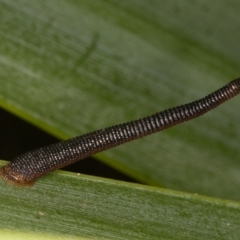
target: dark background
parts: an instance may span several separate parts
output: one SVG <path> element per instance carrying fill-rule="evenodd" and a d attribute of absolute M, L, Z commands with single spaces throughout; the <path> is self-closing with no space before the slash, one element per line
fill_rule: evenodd
<path fill-rule="evenodd" d="M 0 108 L 0 117 L 1 121 L 0 128 L 0 159 L 9 161 L 13 159 L 17 156 L 27 151 L 31 150 L 60 141 L 60 140 L 54 137 L 32 125 L 10 113 Z M 70 165 L 62 169 L 69 171 L 96 176 L 131 182 L 137 182 L 137 181 L 119 172 L 95 159 L 92 156 Z"/>

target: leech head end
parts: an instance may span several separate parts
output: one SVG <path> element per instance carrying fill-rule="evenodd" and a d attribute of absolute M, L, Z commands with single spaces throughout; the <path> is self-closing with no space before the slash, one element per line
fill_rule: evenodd
<path fill-rule="evenodd" d="M 0 177 L 4 180 L 14 185 L 23 186 L 32 186 L 34 183 L 34 181 L 28 181 L 21 176 L 20 174 L 14 173 L 11 169 L 10 165 L 8 164 L 0 168 Z"/>

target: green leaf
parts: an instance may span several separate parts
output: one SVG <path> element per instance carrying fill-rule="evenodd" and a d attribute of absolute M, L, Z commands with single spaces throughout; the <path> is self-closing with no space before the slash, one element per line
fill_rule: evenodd
<path fill-rule="evenodd" d="M 160 110 L 197 99 L 220 87 L 239 75 L 239 56 L 239 3 L 233 0 L 227 1 L 150 1 L 145 0 L 139 1 L 84 1 L 64 0 L 56 1 L 0 0 L 1 43 L 0 48 L 0 106 L 12 112 L 45 130 L 63 139 L 148 115 Z M 209 114 L 192 122 L 102 153 L 95 156 L 100 160 L 148 184 L 224 198 L 240 200 L 240 163 L 237 157 L 240 153 L 239 142 L 240 131 L 239 124 L 239 99 L 235 99 Z"/>
<path fill-rule="evenodd" d="M 233 0 L 227 1 L 220 0 L 180 1 L 133 0 L 125 1 L 110 0 L 90 1 L 61 0 L 57 1 L 0 0 L 0 11 L 1 40 L 0 49 L 0 106 L 60 138 L 64 139 L 123 122 L 133 120 L 155 112 L 200 98 L 239 76 L 239 3 Z M 0 237 L 6 239 L 169 239 L 240 239 L 240 203 L 158 188 L 57 171 L 39 180 L 33 187 L 17 187 L 0 180 Z M 240 175 L 239 150 L 239 97 L 207 115 L 188 123 L 102 153 L 95 156 L 100 160 L 148 184 L 217 197 L 239 200 Z"/>
<path fill-rule="evenodd" d="M 178 240 L 185 239 L 225 239 L 238 239 L 240 235 L 240 204 L 229 201 L 226 201 L 151 187 L 105 179 L 57 171 L 43 178 L 32 187 L 19 187 L 13 186 L 0 180 L 1 204 L 0 220 L 1 224 L 0 235 L 6 234 L 11 231 L 11 236 L 17 233 L 19 239 L 25 239 L 26 235 L 31 239 L 84 239 L 152 239 L 174 239 Z"/>

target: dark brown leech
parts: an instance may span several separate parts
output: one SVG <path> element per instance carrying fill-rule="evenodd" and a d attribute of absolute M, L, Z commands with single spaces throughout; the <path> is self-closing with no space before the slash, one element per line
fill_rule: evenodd
<path fill-rule="evenodd" d="M 191 103 L 172 108 L 138 120 L 114 126 L 84 135 L 31 151 L 19 156 L 8 164 L 0 168 L 0 176 L 5 180 L 18 185 L 30 185 L 34 183 L 36 179 L 56 169 L 61 168 L 72 163 L 104 150 L 112 148 L 116 146 L 170 127 L 180 123 L 197 117 L 216 107 L 236 95 L 240 93 L 240 78 L 230 82 L 230 83 L 220 89 L 201 99 Z"/>

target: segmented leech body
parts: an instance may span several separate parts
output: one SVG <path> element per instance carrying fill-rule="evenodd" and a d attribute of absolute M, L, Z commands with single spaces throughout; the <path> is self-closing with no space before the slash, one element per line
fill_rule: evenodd
<path fill-rule="evenodd" d="M 10 163 L 0 168 L 0 176 L 5 180 L 18 185 L 30 185 L 34 183 L 36 179 L 56 169 L 61 168 L 72 163 L 104 150 L 112 148 L 116 146 L 145 136 L 162 130 L 183 122 L 197 117 L 205 113 L 238 94 L 240 91 L 240 78 L 231 82 L 218 90 L 199 100 L 183 105 L 165 110 L 155 114 L 138 120 L 125 123 L 100 130 L 51 145 L 28 152 L 17 157 Z"/>

